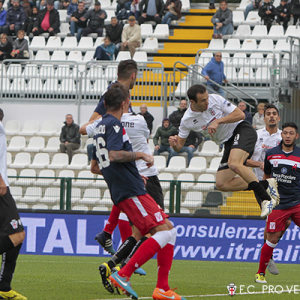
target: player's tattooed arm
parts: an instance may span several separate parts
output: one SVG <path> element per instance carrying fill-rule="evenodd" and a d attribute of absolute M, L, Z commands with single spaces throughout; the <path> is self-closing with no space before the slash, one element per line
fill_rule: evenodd
<path fill-rule="evenodd" d="M 121 163 L 126 162 L 130 162 L 141 159 L 145 161 L 146 161 L 148 167 L 152 166 L 154 161 L 153 156 L 140 152 L 132 152 L 120 150 L 121 151 L 115 151 L 111 150 L 113 151 L 109 151 L 109 160 L 112 162 L 116 162 Z"/>

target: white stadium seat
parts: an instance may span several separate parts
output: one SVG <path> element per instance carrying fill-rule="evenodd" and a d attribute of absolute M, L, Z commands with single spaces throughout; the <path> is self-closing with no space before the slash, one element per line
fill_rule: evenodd
<path fill-rule="evenodd" d="M 33 169 L 24 169 L 20 171 L 19 178 L 16 180 L 15 185 L 28 186 L 32 186 L 33 184 L 36 180 L 36 171 Z M 31 178 L 21 178 L 23 177 L 33 177 Z"/>
<path fill-rule="evenodd" d="M 182 5 L 182 11 L 185 12 L 189 11 L 191 7 L 190 4 L 190 0 L 183 0 L 181 1 Z"/>
<path fill-rule="evenodd" d="M 44 49 L 46 45 L 45 38 L 44 36 L 34 36 L 30 44 L 30 47 L 28 47 L 32 50 L 39 50 Z"/>
<path fill-rule="evenodd" d="M 72 170 L 61 170 L 58 175 L 58 179 L 54 181 L 53 185 L 56 186 L 60 186 L 61 182 L 61 179 L 59 178 L 74 178 L 75 176 L 74 171 Z"/>
<path fill-rule="evenodd" d="M 66 54 L 64 50 L 55 50 L 52 55 L 51 58 L 52 61 L 66 61 Z"/>
<path fill-rule="evenodd" d="M 152 24 L 142 24 L 140 25 L 141 29 L 141 34 L 142 38 L 144 38 L 151 37 L 153 34 L 153 29 Z"/>
<path fill-rule="evenodd" d="M 101 195 L 101 191 L 98 189 L 85 189 L 83 196 L 79 201 L 79 204 L 81 204 L 96 205 L 100 203 Z"/>
<path fill-rule="evenodd" d="M 87 165 L 87 155 L 85 154 L 77 154 L 73 155 L 71 163 L 67 168 L 70 169 L 82 169 L 86 167 Z"/>
<path fill-rule="evenodd" d="M 244 40 L 244 41 L 241 48 L 243 50 L 250 50 L 249 53 L 252 50 L 256 50 L 257 48 L 257 44 L 255 39 L 248 39 Z"/>
<path fill-rule="evenodd" d="M 22 187 L 18 186 L 12 186 L 11 188 L 10 186 L 10 191 L 14 199 L 14 200 L 18 202 L 22 197 L 23 196 Z M 19 208 L 19 205 L 18 206 Z"/>
<path fill-rule="evenodd" d="M 201 156 L 215 156 L 219 154 L 219 146 L 213 141 L 205 141 L 203 144 L 202 148 L 199 154 Z"/>
<path fill-rule="evenodd" d="M 62 49 L 71 51 L 75 48 L 77 47 L 77 41 L 76 37 L 66 37 L 63 42 L 61 47 Z"/>
<path fill-rule="evenodd" d="M 25 149 L 25 151 L 30 152 L 38 152 L 44 149 L 45 145 L 45 139 L 43 137 L 37 136 L 35 137 L 31 137 L 27 146 Z"/>
<path fill-rule="evenodd" d="M 24 123 L 20 132 L 20 135 L 30 136 L 36 134 L 38 132 L 39 128 L 39 121 L 37 120 L 25 120 Z"/>
<path fill-rule="evenodd" d="M 61 23 L 60 26 L 60 32 L 56 34 L 58 35 L 56 36 L 64 37 L 68 36 L 66 35 L 70 33 L 70 27 L 69 23 Z"/>
<path fill-rule="evenodd" d="M 168 24 L 157 24 L 154 31 L 153 36 L 157 38 L 168 38 L 169 36 L 169 28 Z"/>
<path fill-rule="evenodd" d="M 190 173 L 201 173 L 205 171 L 207 166 L 207 162 L 205 157 L 193 157 L 191 160 L 189 165 L 186 171 Z"/>
<path fill-rule="evenodd" d="M 55 204 L 60 202 L 60 188 L 53 187 L 49 187 L 47 188 L 46 188 L 44 196 L 41 200 L 42 203 Z"/>
<path fill-rule="evenodd" d="M 67 17 L 67 10 L 63 10 L 59 9 L 58 12 L 59 14 L 60 22 L 64 23 L 65 21 L 66 23 Z"/>
<path fill-rule="evenodd" d="M 274 46 L 273 41 L 272 39 L 262 39 L 259 44 L 257 50 L 259 50 L 263 52 L 264 51 L 272 51 L 274 50 Z"/>
<path fill-rule="evenodd" d="M 166 158 L 164 156 L 160 155 L 155 155 L 154 158 L 154 164 L 157 168 L 159 171 L 163 171 L 166 167 Z"/>
<path fill-rule="evenodd" d="M 194 185 L 194 181 L 195 179 L 193 174 L 189 173 L 181 173 L 183 174 L 179 174 L 178 178 L 177 176 L 177 181 L 191 181 L 189 182 L 182 182 L 181 185 L 181 189 L 184 190 L 188 190 Z"/>
<path fill-rule="evenodd" d="M 40 203 L 36 204 L 32 205 L 32 206 L 31 208 L 35 210 L 47 210 L 50 208 L 45 204 L 41 204 Z"/>
<path fill-rule="evenodd" d="M 179 156 L 175 156 L 170 159 L 168 167 L 166 168 L 165 169 L 166 172 L 173 172 L 178 173 L 182 171 L 186 168 L 186 161 L 185 157 Z"/>
<path fill-rule="evenodd" d="M 48 141 L 48 142 L 45 149 L 42 151 L 47 152 L 53 152 L 55 153 L 59 151 L 60 142 L 58 137 L 51 137 Z"/>
<path fill-rule="evenodd" d="M 77 178 L 80 178 L 73 181 L 72 185 L 76 187 L 86 187 L 92 185 L 95 181 L 95 175 L 89 171 L 80 171 L 77 176 Z M 79 179 L 82 178 L 88 178 L 88 180 L 84 179 Z"/>
<path fill-rule="evenodd" d="M 272 40 L 276 40 L 279 39 L 284 38 L 284 30 L 282 25 L 272 25 L 269 31 L 268 37 L 274 39 Z"/>
<path fill-rule="evenodd" d="M 50 60 L 50 55 L 48 50 L 38 50 L 37 54 L 35 56 L 35 60 L 45 61 Z"/>
<path fill-rule="evenodd" d="M 17 168 L 24 169 L 24 168 L 29 166 L 31 161 L 30 155 L 29 153 L 21 152 L 22 153 L 17 153 L 15 157 L 14 162 L 9 166 L 12 168 Z"/>
<path fill-rule="evenodd" d="M 14 135 L 18 134 L 21 128 L 21 122 L 18 120 L 8 120 L 5 125 L 5 129 L 6 135 Z"/>
<path fill-rule="evenodd" d="M 155 37 L 147 37 L 142 46 L 140 49 L 149 53 L 152 52 L 156 52 L 158 49 L 158 39 Z"/>
<path fill-rule="evenodd" d="M 183 202 L 181 205 L 184 208 L 195 209 L 201 207 L 201 206 L 203 202 L 203 194 L 200 192 L 198 192 L 188 191 Z"/>
<path fill-rule="evenodd" d="M 12 156 L 10 152 L 7 152 L 7 166 L 9 167 L 12 162 Z"/>
<path fill-rule="evenodd" d="M 72 61 L 81 62 L 82 60 L 82 55 L 81 51 L 70 51 L 69 55 L 68 56 L 68 61 Z"/>
<path fill-rule="evenodd" d="M 243 22 L 246 24 L 254 26 L 258 24 L 261 24 L 261 19 L 259 15 L 258 16 L 258 11 L 250 11 L 248 15 L 247 16 L 246 20 Z"/>
<path fill-rule="evenodd" d="M 208 49 L 215 50 L 222 50 L 224 47 L 224 43 L 223 39 L 212 39 L 210 42 L 209 47 L 208 45 Z"/>
<path fill-rule="evenodd" d="M 49 165 L 50 159 L 50 158 L 48 153 L 39 153 L 35 155 L 32 164 L 28 167 L 42 169 L 47 167 Z"/>
<path fill-rule="evenodd" d="M 169 190 L 170 186 L 170 182 L 164 182 L 161 180 L 166 180 L 170 181 L 174 180 L 174 177 L 172 173 L 159 173 L 158 177 L 160 181 L 161 186 L 163 190 Z"/>
<path fill-rule="evenodd" d="M 57 36 L 50 36 L 48 39 L 46 46 L 46 49 L 51 50 L 55 50 L 60 48 L 61 46 L 61 38 Z"/>
<path fill-rule="evenodd" d="M 59 134 L 60 130 L 58 127 L 58 125 L 57 121 L 51 120 L 46 120 L 42 122 L 40 129 L 37 134 L 40 136 L 54 136 Z M 51 139 L 49 139 L 48 144 L 50 140 Z"/>
<path fill-rule="evenodd" d="M 267 37 L 268 33 L 267 34 L 267 29 L 266 25 L 255 25 L 255 26 L 252 32 L 251 37 L 252 38 L 258 39 L 262 38 Z"/>
<path fill-rule="evenodd" d="M 222 157 L 215 157 L 211 160 L 209 168 L 206 171 L 206 173 L 216 174 L 217 171 L 220 165 L 220 164 Z"/>
<path fill-rule="evenodd" d="M 11 176 L 16 177 L 17 177 L 17 171 L 14 169 L 7 169 L 7 176 L 9 177 L 13 177 Z M 16 179 L 17 178 L 8 178 L 9 184 L 12 185 L 15 183 Z M 11 153 L 6 153 L 9 154 Z"/>
<path fill-rule="evenodd" d="M 39 187 L 28 187 L 26 190 L 24 195 L 20 200 L 24 202 L 30 203 L 34 204 L 33 203 L 39 202 L 42 197 L 42 189 Z"/>
<path fill-rule="evenodd" d="M 85 51 L 94 49 L 94 47 L 93 38 L 91 37 L 81 37 L 81 38 L 78 45 L 77 50 Z"/>
<path fill-rule="evenodd" d="M 47 167 L 50 169 L 63 169 L 67 167 L 68 165 L 68 155 L 65 153 L 57 153 L 53 156 L 51 164 Z"/>
<path fill-rule="evenodd" d="M 247 63 L 247 57 L 246 53 L 241 53 L 237 52 L 239 53 L 234 53 L 234 55 L 231 61 L 232 65 L 232 66 L 237 67 L 238 67 L 244 66 L 245 63 Z M 226 77 L 228 77 L 228 74 L 226 69 Z"/>
<path fill-rule="evenodd" d="M 43 186 L 49 186 L 53 184 L 55 180 L 54 177 L 55 177 L 55 173 L 54 170 L 41 170 L 36 181 L 35 180 L 34 185 Z M 50 177 L 48 178 L 41 178 L 43 177 Z"/>
<path fill-rule="evenodd" d="M 197 181 L 200 181 L 192 188 L 195 190 L 206 191 L 213 190 L 215 186 L 215 178 L 213 174 L 202 174 L 198 177 Z"/>
<path fill-rule="evenodd" d="M 243 23 L 244 21 L 244 13 L 245 12 L 241 11 L 234 10 L 233 12 L 232 10 L 232 14 L 233 24 L 235 26 L 237 26 Z"/>
<path fill-rule="evenodd" d="M 124 60 L 131 59 L 131 56 L 129 51 L 119 51 L 118 55 L 117 56 L 116 61 L 120 62 L 120 61 Z"/>
<path fill-rule="evenodd" d="M 147 60 L 147 52 L 143 51 L 137 51 L 134 53 L 133 60 L 135 60 L 137 62 L 147 62 L 148 58 Z"/>
<path fill-rule="evenodd" d="M 236 34 L 235 33 L 234 37 L 241 38 L 249 38 L 251 34 L 251 32 L 250 25 L 239 25 L 237 29 Z"/>
<path fill-rule="evenodd" d="M 227 41 L 224 49 L 227 50 L 239 50 L 241 46 L 240 44 L 240 40 L 235 38 L 231 38 L 233 39 L 228 39 Z"/>
<path fill-rule="evenodd" d="M 283 39 L 282 40 L 278 40 L 275 47 L 275 51 L 290 51 L 290 43 Z"/>
<path fill-rule="evenodd" d="M 175 97 L 184 98 L 185 98 L 187 90 L 188 90 L 191 84 L 190 81 L 185 78 L 181 80 L 180 81 L 177 86 L 174 93 Z"/>
<path fill-rule="evenodd" d="M 26 146 L 26 141 L 25 137 L 21 136 L 15 136 L 13 137 L 12 137 L 7 148 L 7 151 L 14 152 L 18 152 L 24 150 Z"/>

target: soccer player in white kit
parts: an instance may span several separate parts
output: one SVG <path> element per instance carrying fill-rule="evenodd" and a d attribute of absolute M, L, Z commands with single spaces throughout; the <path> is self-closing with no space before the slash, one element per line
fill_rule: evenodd
<path fill-rule="evenodd" d="M 180 124 L 178 136 L 170 136 L 169 141 L 174 150 L 178 152 L 183 146 L 191 130 L 198 132 L 207 131 L 211 135 L 213 140 L 219 145 L 224 143 L 224 153 L 218 170 L 216 176 L 216 186 L 218 190 L 226 191 L 253 190 L 262 200 L 262 211 L 261 216 L 264 217 L 268 215 L 279 200 L 279 196 L 277 188 L 277 183 L 275 179 L 270 179 L 259 182 L 251 169 L 245 166 L 245 161 L 252 156 L 257 138 L 256 132 L 250 123 L 244 121 L 245 116 L 243 112 L 229 101 L 218 95 L 208 93 L 204 85 L 194 85 L 188 89 L 187 94 L 190 100 L 190 105 L 183 117 Z"/>

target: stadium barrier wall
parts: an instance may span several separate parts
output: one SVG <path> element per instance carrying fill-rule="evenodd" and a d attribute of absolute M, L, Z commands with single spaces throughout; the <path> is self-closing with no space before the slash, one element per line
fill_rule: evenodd
<path fill-rule="evenodd" d="M 174 258 L 177 259 L 213 261 L 223 261 L 258 262 L 264 234 L 265 221 L 261 220 L 229 219 L 190 218 L 184 217 L 171 217 L 170 219 L 177 230 L 177 239 L 174 251 Z M 59 214 L 47 213 L 21 213 L 21 217 L 26 233 L 26 237 L 21 250 L 21 254 L 52 255 L 89 256 L 108 256 L 94 239 L 95 235 L 102 230 L 108 218 L 106 215 Z M 288 229 L 278 245 L 275 249 L 273 255 L 276 262 L 296 264 L 300 264 L 300 230 L 296 225 L 292 224 Z M 120 237 L 117 229 L 113 235 L 114 248 L 118 247 L 120 243 Z"/>

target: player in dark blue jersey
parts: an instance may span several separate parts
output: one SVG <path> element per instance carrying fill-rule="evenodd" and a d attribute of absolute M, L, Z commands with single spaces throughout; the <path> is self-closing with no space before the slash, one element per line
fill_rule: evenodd
<path fill-rule="evenodd" d="M 297 226 L 300 226 L 300 148 L 294 145 L 299 136 L 298 132 L 298 128 L 296 124 L 291 122 L 292 123 L 285 123 L 282 127 L 282 141 L 280 145 L 267 151 L 264 166 L 265 178 L 273 177 L 277 179 L 278 185 L 278 189 L 280 196 L 280 203 L 276 206 L 268 217 L 267 222 L 267 241 L 262 247 L 258 272 L 255 276 L 255 281 L 259 283 L 266 283 L 265 272 L 267 266 L 272 256 L 273 251 L 285 230 L 287 225 L 287 221 L 291 218 Z"/>
<path fill-rule="evenodd" d="M 104 99 L 107 112 L 94 130 L 94 155 L 91 165 L 91 171 L 96 174 L 102 174 L 108 185 L 114 204 L 127 215 L 132 224 L 139 230 L 141 236 L 151 232 L 152 236 L 145 241 L 138 249 L 128 263 L 118 272 L 111 275 L 110 279 L 115 286 L 120 288 L 134 299 L 138 298 L 137 294 L 132 288 L 129 280 L 134 271 L 145 263 L 157 253 L 158 269 L 158 279 L 156 287 L 153 293 L 153 299 L 159 300 L 163 299 L 186 300 L 171 290 L 168 284 L 168 275 L 172 264 L 174 247 L 176 239 L 176 231 L 166 217 L 163 211 L 150 196 L 146 193 L 143 181 L 137 170 L 134 162 L 139 159 L 144 160 L 149 166 L 153 165 L 153 156 L 140 152 L 133 152 L 127 134 L 120 121 L 123 111 L 128 111 L 129 101 L 126 91 L 122 85 L 118 84 L 114 84 L 107 92 Z"/>
<path fill-rule="evenodd" d="M 128 59 L 130 60 L 124 60 L 119 63 L 118 67 L 117 76 L 118 76 L 117 81 L 112 82 L 107 88 L 106 91 L 102 94 L 97 106 L 94 111 L 91 117 L 90 116 L 90 121 L 94 120 L 99 118 L 99 116 L 103 116 L 106 112 L 106 110 L 104 104 L 104 96 L 107 91 L 111 86 L 113 84 L 118 82 L 118 83 L 122 84 L 127 91 L 131 90 L 134 86 L 136 80 L 137 74 L 137 64 L 134 60 Z"/>

